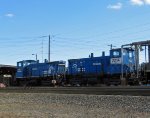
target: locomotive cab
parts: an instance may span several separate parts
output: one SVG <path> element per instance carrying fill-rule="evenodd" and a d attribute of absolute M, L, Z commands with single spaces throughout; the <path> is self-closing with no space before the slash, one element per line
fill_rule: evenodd
<path fill-rule="evenodd" d="M 25 67 L 29 65 L 37 62 L 38 61 L 32 60 L 25 60 L 17 62 L 17 67 L 16 78 L 20 78 L 20 79 L 25 77 L 25 74 L 24 76 L 26 69 L 25 71 Z"/>
<path fill-rule="evenodd" d="M 118 85 L 118 83 L 119 85 L 121 81 L 120 80 L 122 72 L 123 72 L 123 75 L 127 78 L 129 78 L 130 75 L 132 75 L 130 74 L 134 72 L 135 68 L 134 52 L 134 50 L 130 48 L 124 48 L 122 51 L 121 48 L 117 48 L 119 49 L 114 49 L 110 50 L 110 75 L 111 79 L 110 80 L 114 83 Z"/>

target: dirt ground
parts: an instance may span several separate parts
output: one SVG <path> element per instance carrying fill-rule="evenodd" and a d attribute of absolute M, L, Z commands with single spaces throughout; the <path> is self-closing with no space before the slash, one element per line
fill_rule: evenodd
<path fill-rule="evenodd" d="M 98 95 L 100 96 L 84 95 L 62 95 L 46 93 L 0 93 L 0 118 L 149 118 L 150 116 L 150 97 L 146 97 L 138 96 L 134 97 L 128 96 L 104 96 Z"/>

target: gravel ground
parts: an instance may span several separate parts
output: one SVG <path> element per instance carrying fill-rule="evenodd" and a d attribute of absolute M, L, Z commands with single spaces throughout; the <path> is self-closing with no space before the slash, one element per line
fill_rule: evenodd
<path fill-rule="evenodd" d="M 115 96 L 111 95 L 107 96 L 101 95 L 62 95 L 47 93 L 0 93 L 0 117 L 7 118 L 22 118 L 20 117 L 27 118 L 25 117 L 33 118 L 31 117 L 40 118 L 150 118 L 150 97 L 140 96 Z"/>

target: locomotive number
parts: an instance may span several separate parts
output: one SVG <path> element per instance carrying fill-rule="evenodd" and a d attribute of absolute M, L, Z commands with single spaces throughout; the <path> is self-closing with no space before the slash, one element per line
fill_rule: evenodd
<path fill-rule="evenodd" d="M 111 58 L 111 64 L 121 64 L 121 58 Z"/>

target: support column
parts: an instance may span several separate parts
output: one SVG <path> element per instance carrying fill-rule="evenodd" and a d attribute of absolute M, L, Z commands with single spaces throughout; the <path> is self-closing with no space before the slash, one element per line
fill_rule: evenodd
<path fill-rule="evenodd" d="M 138 46 L 140 45 L 135 45 L 135 57 L 136 69 L 136 73 L 138 79 L 139 76 L 139 50 Z"/>
<path fill-rule="evenodd" d="M 123 61 L 124 63 L 123 56 L 123 46 L 121 46 L 121 63 L 122 61 L 121 66 L 121 79 L 125 78 L 123 76 L 124 73 L 123 70 L 123 64 L 124 66 Z"/>
<path fill-rule="evenodd" d="M 148 45 L 148 61 L 150 64 L 150 45 Z"/>

